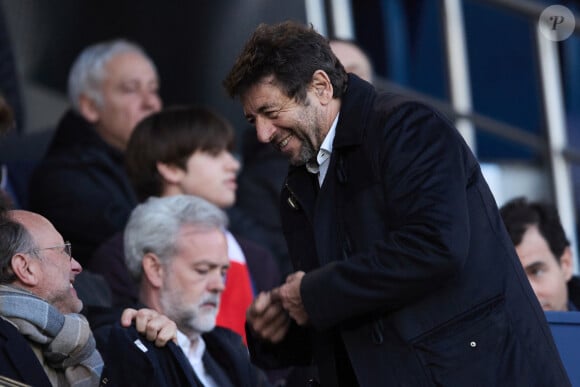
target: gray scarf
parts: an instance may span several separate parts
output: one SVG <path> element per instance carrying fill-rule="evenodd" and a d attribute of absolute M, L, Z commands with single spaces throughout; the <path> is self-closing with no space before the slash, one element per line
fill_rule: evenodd
<path fill-rule="evenodd" d="M 103 366 L 103 361 L 95 345 L 95 341 L 89 326 L 85 318 L 78 314 L 70 314 L 64 315 L 44 300 L 24 290 L 12 286 L 0 285 L 0 315 L 14 324 L 27 339 L 41 345 L 46 360 L 49 366 L 55 370 L 64 372 L 69 386 L 98 386 Z"/>

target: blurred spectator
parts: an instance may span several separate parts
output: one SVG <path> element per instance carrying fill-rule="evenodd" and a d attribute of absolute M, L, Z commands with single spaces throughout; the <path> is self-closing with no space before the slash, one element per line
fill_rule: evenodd
<path fill-rule="evenodd" d="M 148 117 L 138 124 L 133 133 L 126 149 L 127 171 L 139 200 L 143 201 L 152 196 L 169 196 L 179 194 L 195 195 L 205 199 L 221 208 L 232 206 L 236 198 L 236 175 L 239 169 L 239 163 L 231 154 L 234 144 L 234 132 L 229 123 L 219 116 L 204 108 L 193 108 L 177 107 L 165 109 Z M 278 285 L 281 280 L 275 261 L 267 251 L 254 243 L 234 236 L 227 230 L 228 253 L 231 263 L 217 321 L 219 326 L 225 326 L 244 336 L 245 312 L 257 292 L 268 290 Z M 127 302 L 135 302 L 137 295 L 135 285 L 127 273 L 123 257 L 123 235 L 119 233 L 100 247 L 89 263 L 89 268 L 104 275 L 108 280 L 115 295 L 115 303 L 121 305 Z"/>
<path fill-rule="evenodd" d="M 557 211 L 553 205 L 542 202 L 529 202 L 525 197 L 520 197 L 511 200 L 500 208 L 502 218 L 532 287 L 544 311 L 577 311 L 580 304 L 580 278 L 573 276 L 573 259 L 569 241 L 566 236 Z"/>
<path fill-rule="evenodd" d="M 356 74 L 362 79 L 370 83 L 373 83 L 373 67 L 369 57 L 356 42 L 350 40 L 336 39 L 331 39 L 329 42 L 331 48 L 333 52 L 342 64 L 347 72 Z"/>
<path fill-rule="evenodd" d="M 6 209 L 12 207 L 14 198 L 11 192 L 11 187 L 6 167 L 2 164 L 0 164 L 0 207 Z M 0 94 L 0 136 L 4 135 L 8 130 L 12 128 L 14 121 L 12 110 L 4 98 Z"/>
<path fill-rule="evenodd" d="M 74 63 L 69 75 L 68 92 L 73 109 L 66 113 L 60 122 L 47 153 L 32 176 L 30 184 L 30 208 L 50 219 L 61 232 L 68 237 L 75 246 L 76 255 L 81 263 L 86 262 L 95 250 L 104 240 L 123 228 L 130 212 L 137 202 L 124 170 L 124 151 L 130 135 L 136 123 L 149 114 L 162 108 L 158 92 L 158 78 L 153 62 L 138 45 L 122 40 L 115 40 L 90 46 L 83 50 Z"/>
<path fill-rule="evenodd" d="M 3 98 L 10 107 L 12 111 L 12 118 L 13 124 L 17 124 L 17 130 L 21 130 L 24 126 L 24 116 L 25 110 L 22 102 L 19 76 L 12 43 L 6 18 L 3 4 L 0 4 L 0 92 L 3 96 Z M 0 128 L 0 135 L 2 132 L 2 128 Z"/>
<path fill-rule="evenodd" d="M 216 327 L 216 318 L 229 266 L 227 238 L 224 232 L 227 222 L 227 216 L 216 207 L 201 198 L 189 195 L 174 195 L 170 197 L 150 199 L 136 208 L 131 215 L 125 231 L 125 250 L 126 261 L 131 273 L 140 283 L 140 301 L 173 319 L 178 326 L 177 343 L 170 343 L 163 351 L 142 341 L 135 329 L 121 329 L 117 326 L 112 327 L 109 341 L 114 344 L 105 355 L 106 366 L 103 375 L 112 385 L 199 386 L 263 386 L 268 385 L 264 375 L 250 363 L 249 355 L 239 336 L 230 330 Z"/>
<path fill-rule="evenodd" d="M 9 129 L 13 127 L 14 123 L 14 119 L 12 111 L 5 99 L 0 95 L 0 136 L 6 133 Z"/>

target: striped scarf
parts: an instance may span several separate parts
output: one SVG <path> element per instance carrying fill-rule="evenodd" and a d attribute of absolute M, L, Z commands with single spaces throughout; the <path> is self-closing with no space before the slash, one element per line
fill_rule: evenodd
<path fill-rule="evenodd" d="M 103 361 L 95 345 L 95 341 L 87 321 L 84 317 L 78 314 L 70 314 L 64 315 L 44 300 L 26 291 L 12 286 L 0 285 L 0 316 L 12 322 L 27 339 L 42 346 L 44 356 L 49 366 L 58 371 L 63 371 L 68 385 L 81 387 L 98 386 L 103 366 Z"/>

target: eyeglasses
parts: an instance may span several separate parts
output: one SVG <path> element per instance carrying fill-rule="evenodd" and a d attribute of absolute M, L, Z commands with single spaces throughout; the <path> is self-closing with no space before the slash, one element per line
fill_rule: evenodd
<path fill-rule="evenodd" d="M 31 253 L 35 253 L 39 251 L 46 250 L 56 249 L 63 248 L 62 252 L 66 254 L 69 258 L 71 261 L 72 259 L 72 247 L 70 242 L 65 242 L 65 243 L 61 245 L 51 246 L 52 247 L 39 248 L 32 250 L 31 249 Z"/>

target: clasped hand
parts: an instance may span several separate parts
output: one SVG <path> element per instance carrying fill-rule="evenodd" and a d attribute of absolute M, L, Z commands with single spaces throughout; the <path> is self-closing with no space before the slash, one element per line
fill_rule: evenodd
<path fill-rule="evenodd" d="M 292 274 L 287 277 L 285 284 L 268 292 L 264 292 L 260 293 L 250 306 L 246 315 L 247 321 L 254 333 L 259 337 L 274 343 L 280 342 L 285 336 L 290 325 L 290 318 L 296 321 L 297 325 L 306 325 L 308 322 L 308 316 L 304 308 L 300 292 L 300 287 L 304 272 L 300 271 Z"/>

